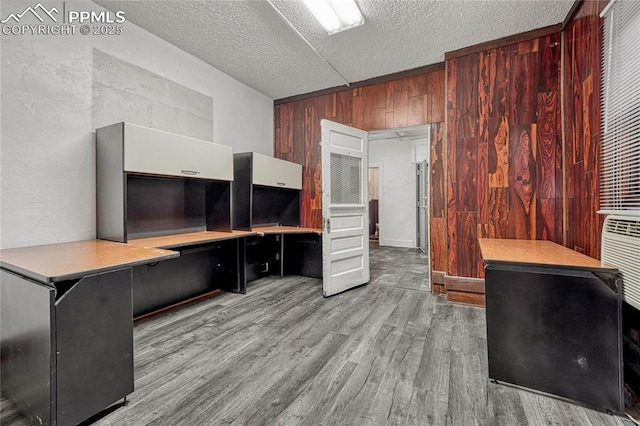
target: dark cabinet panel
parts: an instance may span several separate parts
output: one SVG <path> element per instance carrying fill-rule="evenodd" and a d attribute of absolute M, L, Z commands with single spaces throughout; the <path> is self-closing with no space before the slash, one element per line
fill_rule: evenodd
<path fill-rule="evenodd" d="M 266 235 L 260 236 L 250 237 L 246 239 L 246 272 L 247 282 L 249 282 L 268 275 L 280 275 L 280 249 L 281 235 Z"/>
<path fill-rule="evenodd" d="M 133 268 L 133 316 L 137 317 L 197 296 L 219 289 L 237 291 L 239 266 L 238 248 L 241 243 L 240 239 L 222 241 L 218 243 L 191 247 L 180 250 L 181 254 L 179 258 L 173 259 L 155 264 L 140 266 Z"/>
<path fill-rule="evenodd" d="M 2 394 L 13 402 L 18 410 L 26 416 L 32 424 L 52 424 L 67 425 L 78 424 L 105 409 L 134 390 L 131 268 L 87 276 L 78 280 L 57 282 L 47 286 L 3 270 L 0 284 L 1 294 L 1 356 Z"/>
<path fill-rule="evenodd" d="M 78 282 L 56 302 L 57 406 L 57 420 L 59 425 L 76 424 L 96 414 L 130 393 L 134 391 L 133 356 L 132 302 L 131 269 L 126 269 L 105 274 L 100 274 L 86 277 Z"/>
<path fill-rule="evenodd" d="M 615 287 L 615 275 L 587 271 L 489 264 L 486 269 L 486 305 L 489 378 L 538 390 L 616 412 L 624 412 L 621 363 L 621 311 L 618 291 Z"/>

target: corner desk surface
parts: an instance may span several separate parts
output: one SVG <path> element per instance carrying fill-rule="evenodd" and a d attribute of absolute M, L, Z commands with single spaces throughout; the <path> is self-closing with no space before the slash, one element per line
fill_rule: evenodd
<path fill-rule="evenodd" d="M 235 230 L 231 232 L 211 231 L 207 231 L 179 234 L 129 240 L 128 244 L 135 246 L 161 248 L 167 249 L 208 243 L 257 235 L 257 232 L 245 231 L 239 231 Z"/>
<path fill-rule="evenodd" d="M 87 240 L 82 241 L 35 246 L 0 250 L 0 267 L 40 282 L 47 283 L 56 282 L 79 278 L 92 274 L 174 258 L 179 256 L 178 252 L 101 240 Z"/>
<path fill-rule="evenodd" d="M 478 238 L 483 260 L 488 264 L 509 264 L 555 266 L 573 269 L 586 269 L 604 271 L 615 271 L 616 269 L 597 260 L 553 242 L 544 240 L 491 239 L 483 238 Z"/>
<path fill-rule="evenodd" d="M 258 235 L 273 234 L 305 234 L 312 233 L 320 235 L 322 234 L 322 229 L 316 228 L 311 228 L 292 226 L 268 226 L 266 227 L 255 227 L 254 230 Z"/>

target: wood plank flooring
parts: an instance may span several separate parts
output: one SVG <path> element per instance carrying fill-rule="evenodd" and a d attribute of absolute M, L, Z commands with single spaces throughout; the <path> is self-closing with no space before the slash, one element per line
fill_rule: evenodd
<path fill-rule="evenodd" d="M 193 305 L 145 320 L 135 325 L 135 392 L 129 396 L 129 403 L 98 420 L 95 425 L 397 425 L 620 425 L 616 417 L 530 392 L 488 382 L 485 319 L 484 309 L 451 304 L 442 297 L 420 290 L 429 287 L 424 277 L 426 257 L 413 250 L 372 247 L 372 283 L 327 299 L 323 298 L 321 280 L 293 276 L 265 278 L 249 284 L 247 296 L 225 293 Z M 0 424 L 5 425 L 27 425 L 3 398 L 0 404 Z"/>

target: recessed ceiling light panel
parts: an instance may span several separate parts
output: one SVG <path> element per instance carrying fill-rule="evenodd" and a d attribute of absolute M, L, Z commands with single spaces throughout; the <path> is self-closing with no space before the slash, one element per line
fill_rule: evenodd
<path fill-rule="evenodd" d="M 330 35 L 342 31 L 364 24 L 364 18 L 354 0 L 301 0 Z"/>

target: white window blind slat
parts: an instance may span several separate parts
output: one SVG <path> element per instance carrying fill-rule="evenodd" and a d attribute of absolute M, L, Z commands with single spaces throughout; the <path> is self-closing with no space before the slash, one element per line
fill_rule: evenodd
<path fill-rule="evenodd" d="M 600 181 L 600 209 L 609 212 L 640 212 L 640 1 L 626 0 L 613 0 L 603 13 L 604 19 L 602 69 L 602 139 Z"/>

